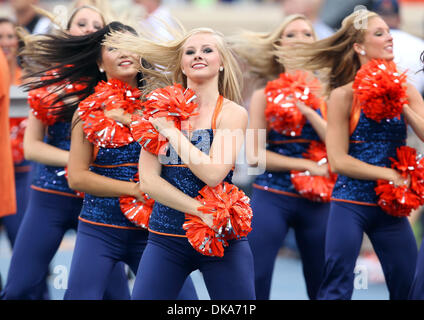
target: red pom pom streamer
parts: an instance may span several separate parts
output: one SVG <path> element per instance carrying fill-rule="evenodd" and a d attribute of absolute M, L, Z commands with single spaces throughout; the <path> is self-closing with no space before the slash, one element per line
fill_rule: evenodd
<path fill-rule="evenodd" d="M 183 226 L 189 241 L 193 248 L 204 255 L 222 257 L 224 254 L 224 248 L 228 246 L 228 240 L 244 237 L 251 231 L 251 225 L 252 211 L 249 203 L 250 199 L 240 190 L 234 185 L 225 182 L 213 188 L 206 186 L 201 189 L 196 199 L 204 204 L 198 209 L 206 214 L 213 214 L 213 229 L 208 226 L 199 218 L 190 214 L 186 214 L 186 221 Z"/>
<path fill-rule="evenodd" d="M 79 83 L 71 84 L 67 84 L 63 81 L 56 84 L 43 87 L 36 89 L 30 90 L 28 94 L 28 102 L 29 106 L 32 110 L 32 112 L 36 118 L 42 121 L 44 125 L 49 126 L 54 124 L 58 119 L 57 115 L 53 114 L 54 108 L 62 106 L 63 102 L 60 101 L 56 103 L 54 103 L 55 100 L 64 94 L 67 94 L 84 89 L 86 85 Z M 45 76 L 41 77 L 41 80 L 48 80 L 57 77 L 57 71 L 53 70 L 48 72 Z M 57 89 L 63 87 L 60 91 Z"/>
<path fill-rule="evenodd" d="M 306 122 L 306 119 L 296 105 L 297 102 L 301 102 L 315 110 L 319 108 L 321 101 L 315 94 L 320 88 L 320 82 L 315 78 L 312 80 L 307 80 L 308 74 L 302 71 L 297 71 L 294 73 L 281 73 L 278 79 L 268 82 L 265 88 L 265 92 L 267 103 L 265 110 L 265 116 L 270 128 L 287 136 L 298 136 L 301 134 L 303 127 Z"/>
<path fill-rule="evenodd" d="M 385 60 L 375 59 L 362 66 L 356 75 L 353 85 L 354 97 L 360 104 L 365 115 L 369 118 L 378 122 L 384 119 L 391 119 L 396 117 L 400 117 L 404 104 L 408 103 L 406 91 L 406 72 L 398 73 L 395 62 Z"/>
<path fill-rule="evenodd" d="M 120 206 L 121 210 L 128 220 L 129 220 L 136 225 L 143 228 L 147 229 L 150 217 L 153 207 L 155 201 L 153 199 L 149 198 L 147 194 L 142 194 L 145 202 L 139 201 L 134 197 L 128 196 L 122 196 L 119 198 Z M 134 182 L 139 182 L 139 177 L 138 172 L 134 178 Z"/>
<path fill-rule="evenodd" d="M 145 149 L 154 154 L 158 154 L 164 150 L 163 146 L 167 145 L 166 139 L 162 136 L 159 133 L 148 120 L 151 117 L 157 118 L 160 117 L 165 117 L 175 123 L 175 127 L 180 130 L 185 129 L 183 121 L 187 121 L 189 117 L 196 115 L 195 111 L 198 106 L 194 101 L 197 97 L 192 89 L 184 89 L 179 83 L 174 85 L 156 89 L 146 96 L 147 100 L 143 104 L 144 109 L 142 116 L 134 117 L 131 125 L 131 129 L 133 136 L 141 145 Z"/>
<path fill-rule="evenodd" d="M 137 110 L 141 110 L 141 101 L 139 100 L 141 93 L 137 88 L 133 88 L 121 81 L 114 79 L 107 82 L 101 81 L 95 88 L 95 92 L 84 100 L 79 104 L 78 113 L 83 123 L 83 129 L 88 140 L 95 145 L 105 148 L 116 148 L 124 146 L 134 141 L 134 139 L 129 128 L 121 123 L 105 116 L 104 111 L 121 108 L 127 113 L 131 114 Z"/>
<path fill-rule="evenodd" d="M 165 148 L 168 144 L 167 139 L 161 135 L 159 133 L 153 126 L 150 121 L 146 120 L 143 116 L 136 114 L 132 115 L 132 121 L 130 127 L 131 133 L 133 137 L 142 147 L 148 151 L 153 154 L 165 154 Z"/>
<path fill-rule="evenodd" d="M 64 104 L 61 102 L 54 104 L 53 103 L 59 96 L 57 89 L 60 86 L 64 84 L 59 82 L 59 84 L 47 86 L 36 89 L 30 90 L 28 93 L 28 102 L 29 106 L 32 110 L 32 112 L 36 118 L 42 121 L 44 125 L 49 126 L 55 123 L 58 117 L 52 113 L 52 109 L 49 107 L 58 107 Z M 57 75 L 56 71 L 52 70 L 46 74 L 46 76 L 42 77 L 41 80 L 48 80 L 56 77 Z"/>
<path fill-rule="evenodd" d="M 394 216 L 399 217 L 409 216 L 410 212 L 418 208 L 424 204 L 424 164 L 423 155 L 417 153 L 415 149 L 408 146 L 402 146 L 397 149 L 397 159 L 390 158 L 392 163 L 391 167 L 399 172 L 399 173 L 404 179 L 410 178 L 410 183 L 409 187 L 403 185 L 396 187 L 391 181 L 383 180 L 377 180 L 376 192 L 379 197 L 378 201 L 378 205 L 387 213 Z"/>
<path fill-rule="evenodd" d="M 303 197 L 315 202 L 329 202 L 331 197 L 332 191 L 337 179 L 337 175 L 333 173 L 329 172 L 329 177 L 319 176 L 312 176 L 308 171 L 302 172 L 293 170 L 291 173 L 291 181 L 296 189 Z M 319 164 L 324 165 L 328 163 L 325 145 L 321 142 L 316 141 L 312 141 L 307 151 L 303 155 L 303 157 L 319 163 Z"/>
<path fill-rule="evenodd" d="M 23 139 L 26 127 L 27 127 L 27 118 L 10 118 L 10 138 L 12 150 L 12 155 L 14 164 L 19 164 L 24 160 Z"/>

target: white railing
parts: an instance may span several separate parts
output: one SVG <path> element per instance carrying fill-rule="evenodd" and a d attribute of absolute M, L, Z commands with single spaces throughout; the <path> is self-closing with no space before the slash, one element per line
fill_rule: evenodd
<path fill-rule="evenodd" d="M 24 92 L 23 89 L 17 86 L 11 86 L 10 91 L 10 100 L 9 117 L 12 118 L 27 117 L 29 112 L 29 107 L 27 101 L 27 96 L 28 96 L 27 92 Z"/>

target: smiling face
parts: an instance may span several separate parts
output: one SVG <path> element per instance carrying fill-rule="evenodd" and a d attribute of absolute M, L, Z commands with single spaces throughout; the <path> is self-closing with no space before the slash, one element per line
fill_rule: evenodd
<path fill-rule="evenodd" d="M 13 61 L 16 57 L 18 50 L 18 39 L 16 34 L 15 29 L 13 24 L 9 22 L 2 22 L 4 23 L 0 23 L 0 47 L 5 55 L 5 56 L 9 62 Z"/>
<path fill-rule="evenodd" d="M 117 79 L 125 82 L 129 84 L 134 87 L 138 86 L 136 78 L 138 71 L 135 66 L 137 60 L 137 56 L 118 49 L 102 46 L 102 60 L 99 64 L 99 68 L 103 69 L 105 72 L 108 80 Z"/>
<path fill-rule="evenodd" d="M 181 66 L 182 72 L 186 75 L 188 80 L 197 82 L 201 82 L 219 77 L 220 68 L 222 65 L 221 57 L 218 50 L 217 40 L 213 34 L 207 33 L 198 33 L 187 39 L 182 49 Z"/>
<path fill-rule="evenodd" d="M 393 51 L 393 39 L 390 33 L 390 29 L 383 19 L 377 16 L 372 18 L 368 22 L 368 27 L 365 32 L 364 37 L 364 41 L 361 43 L 355 43 L 354 46 L 355 50 L 359 55 L 362 64 L 372 59 L 380 59 L 393 60 L 394 56 Z M 364 50 L 365 55 L 360 54 Z"/>
<path fill-rule="evenodd" d="M 309 23 L 303 19 L 296 19 L 287 25 L 282 33 L 280 42 L 282 46 L 290 46 L 294 43 L 299 42 L 310 43 L 315 41 L 314 33 Z"/>
<path fill-rule="evenodd" d="M 83 8 L 78 11 L 74 15 L 70 24 L 68 32 L 74 36 L 79 36 L 89 34 L 97 31 L 104 27 L 104 23 L 102 18 L 100 14 L 96 11 L 92 9 L 88 8 Z"/>

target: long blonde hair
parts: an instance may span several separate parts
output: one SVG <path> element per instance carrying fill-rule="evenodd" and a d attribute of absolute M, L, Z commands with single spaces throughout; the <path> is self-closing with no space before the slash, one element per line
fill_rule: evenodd
<path fill-rule="evenodd" d="M 146 80 L 146 86 L 143 91 L 147 93 L 159 87 L 169 85 L 175 83 L 179 83 L 187 88 L 187 77 L 182 73 L 181 64 L 181 60 L 183 52 L 183 47 L 186 41 L 194 35 L 204 33 L 210 34 L 215 37 L 219 54 L 221 58 L 224 69 L 220 73 L 218 81 L 218 89 L 220 94 L 227 99 L 240 103 L 241 101 L 241 72 L 234 55 L 232 51 L 226 43 L 223 35 L 209 28 L 197 28 L 188 32 L 182 31 L 174 40 L 162 42 L 153 41 L 146 38 L 126 33 L 116 32 L 106 38 L 104 45 L 113 47 L 137 54 L 149 63 L 150 67 L 139 64 L 139 68 Z"/>
<path fill-rule="evenodd" d="M 268 81 L 277 78 L 279 74 L 286 71 L 284 64 L 280 61 L 278 59 L 277 51 L 280 46 L 281 37 L 288 25 L 294 21 L 299 20 L 303 20 L 308 23 L 312 31 L 314 39 L 316 39 L 316 35 L 310 21 L 303 14 L 294 14 L 286 17 L 277 28 L 270 32 L 256 32 L 244 30 L 238 35 L 232 37 L 232 46 L 235 51 L 242 60 L 247 63 L 250 73 L 254 76 Z"/>
<path fill-rule="evenodd" d="M 301 44 L 298 46 L 290 48 L 280 48 L 278 55 L 278 61 L 288 64 L 293 68 L 314 71 L 320 70 L 320 77 L 327 85 L 326 92 L 327 94 L 332 90 L 353 81 L 354 78 L 361 65 L 357 54 L 354 49 L 354 43 L 363 43 L 367 21 L 374 17 L 378 17 L 378 14 L 367 10 L 359 10 L 346 17 L 343 21 L 341 27 L 336 33 L 329 37 L 318 41 L 312 44 Z"/>

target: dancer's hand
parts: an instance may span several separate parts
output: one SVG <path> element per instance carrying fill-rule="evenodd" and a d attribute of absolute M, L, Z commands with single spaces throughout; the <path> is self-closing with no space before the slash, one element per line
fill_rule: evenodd
<path fill-rule="evenodd" d="M 165 137 L 168 138 L 172 130 L 176 128 L 175 125 L 174 121 L 170 120 L 169 120 L 165 117 L 157 117 L 159 118 L 150 117 L 149 120 L 150 122 L 159 133 Z"/>
<path fill-rule="evenodd" d="M 104 112 L 105 116 L 123 124 L 126 126 L 129 126 L 131 122 L 131 114 L 127 113 L 121 108 L 118 108 L 110 110 L 105 110 Z"/>
<path fill-rule="evenodd" d="M 329 171 L 328 164 L 326 163 L 320 165 L 320 164 L 314 161 L 311 161 L 310 165 L 307 170 L 309 171 L 311 175 L 316 176 L 320 176 L 329 177 Z"/>
<path fill-rule="evenodd" d="M 393 178 L 389 181 L 392 181 L 393 182 L 395 187 L 405 186 L 409 187 L 411 181 L 409 174 L 407 178 L 405 178 L 399 174 L 396 170 L 393 170 Z"/>
<path fill-rule="evenodd" d="M 145 202 L 142 190 L 140 188 L 140 184 L 138 183 L 134 183 L 132 195 L 134 197 L 138 200 L 136 201 L 140 201 L 144 203 L 146 203 Z"/>
<path fill-rule="evenodd" d="M 217 232 L 216 228 L 214 227 L 213 220 L 213 216 L 212 214 L 208 214 L 202 213 L 200 216 L 200 217 L 205 224 L 209 227 Z"/>
<path fill-rule="evenodd" d="M 301 101 L 297 101 L 296 104 L 298 108 L 304 116 L 308 116 L 310 113 L 314 112 L 314 110 L 302 102 Z"/>

